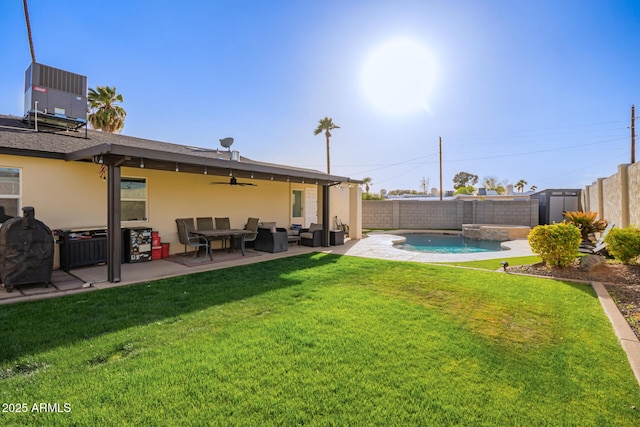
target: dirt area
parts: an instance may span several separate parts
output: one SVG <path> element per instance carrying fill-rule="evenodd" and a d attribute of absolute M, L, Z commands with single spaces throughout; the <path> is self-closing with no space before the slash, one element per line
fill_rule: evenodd
<path fill-rule="evenodd" d="M 552 277 L 562 279 L 566 279 L 602 282 L 616 303 L 621 312 L 627 320 L 636 335 L 640 340 L 640 265 L 625 265 L 611 262 L 595 267 L 591 272 L 581 271 L 578 261 L 571 266 L 562 268 L 549 268 L 544 263 L 506 268 L 510 272 Z"/>

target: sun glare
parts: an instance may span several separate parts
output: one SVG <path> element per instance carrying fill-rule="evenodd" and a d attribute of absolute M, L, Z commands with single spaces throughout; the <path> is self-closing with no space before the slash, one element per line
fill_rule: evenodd
<path fill-rule="evenodd" d="M 430 112 L 427 101 L 432 88 L 434 77 L 434 64 L 431 55 L 427 49 L 416 41 L 402 38 L 388 42 L 374 50 L 365 62 L 362 74 L 362 84 L 366 97 L 373 106 L 387 113 L 399 115 L 413 112 L 417 110 Z"/>

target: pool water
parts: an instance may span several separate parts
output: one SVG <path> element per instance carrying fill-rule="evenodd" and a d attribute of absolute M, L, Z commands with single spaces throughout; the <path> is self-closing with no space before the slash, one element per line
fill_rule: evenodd
<path fill-rule="evenodd" d="M 405 250 L 434 253 L 444 253 L 448 254 L 455 253 L 470 253 L 481 252 L 502 251 L 507 249 L 502 248 L 499 241 L 478 240 L 465 238 L 460 235 L 413 234 L 404 234 L 405 242 L 394 244 L 397 248 Z"/>

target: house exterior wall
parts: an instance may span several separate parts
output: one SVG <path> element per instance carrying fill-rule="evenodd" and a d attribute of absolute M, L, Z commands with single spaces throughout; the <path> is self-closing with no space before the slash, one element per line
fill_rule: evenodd
<path fill-rule="evenodd" d="M 538 224 L 538 200 L 508 200 L 504 201 L 486 200 L 464 201 L 460 200 L 440 201 L 389 200 L 385 201 L 362 201 L 362 207 L 363 228 L 397 228 L 420 229 L 461 229 L 463 224 L 467 223 L 486 224 L 518 225 L 533 227 Z"/>
<path fill-rule="evenodd" d="M 179 240 L 175 218 L 194 217 L 229 217 L 232 228 L 243 228 L 249 217 L 258 217 L 262 221 L 275 221 L 279 226 L 288 227 L 290 223 L 292 197 L 291 184 L 285 182 L 252 180 L 259 186 L 209 185 L 213 181 L 227 181 L 228 177 L 122 167 L 121 178 L 130 177 L 147 178 L 147 205 L 148 219 L 144 221 L 122 221 L 122 227 L 148 227 L 159 232 L 162 242 L 170 243 L 171 254 L 183 250 Z M 107 228 L 107 184 L 99 175 L 100 164 L 66 161 L 22 156 L 0 155 L 0 167 L 20 168 L 21 172 L 21 207 L 34 206 L 36 217 L 52 229 L 76 229 L 102 227 Z M 331 212 L 346 221 L 350 214 L 348 190 L 336 195 L 333 201 Z M 313 184 L 302 187 L 317 187 Z M 321 197 L 321 187 L 317 194 Z"/>

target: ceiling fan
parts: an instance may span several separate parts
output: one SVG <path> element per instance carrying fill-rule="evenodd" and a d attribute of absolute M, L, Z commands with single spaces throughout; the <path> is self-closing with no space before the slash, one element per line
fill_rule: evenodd
<path fill-rule="evenodd" d="M 236 178 L 237 177 L 231 177 L 229 182 L 220 182 L 215 181 L 210 183 L 212 185 L 229 185 L 236 186 L 234 185 L 243 186 L 257 186 L 257 184 L 250 183 L 246 182 L 238 182 Z"/>

